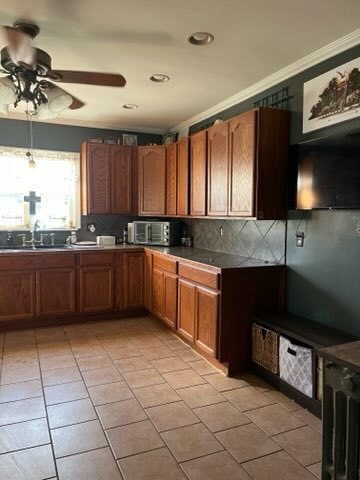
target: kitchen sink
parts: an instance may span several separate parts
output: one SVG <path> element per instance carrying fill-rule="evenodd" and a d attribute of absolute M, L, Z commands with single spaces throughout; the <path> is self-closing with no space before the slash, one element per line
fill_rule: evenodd
<path fill-rule="evenodd" d="M 64 244 L 56 244 L 54 245 L 37 245 L 34 247 L 31 245 L 25 245 L 27 246 L 19 245 L 0 245 L 0 250 L 8 250 L 25 251 L 40 250 L 55 249 L 59 249 L 68 248 L 68 245 Z"/>

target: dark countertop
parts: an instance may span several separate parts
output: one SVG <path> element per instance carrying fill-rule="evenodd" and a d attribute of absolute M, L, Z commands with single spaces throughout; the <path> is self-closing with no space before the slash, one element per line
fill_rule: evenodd
<path fill-rule="evenodd" d="M 179 258 L 180 259 L 184 259 L 203 264 L 216 267 L 221 269 L 236 268 L 252 268 L 272 266 L 276 266 L 279 264 L 249 258 L 243 256 L 227 254 L 219 252 L 191 247 L 182 247 L 178 246 L 170 247 L 166 247 L 146 246 L 146 248 L 162 253 L 171 255 Z"/>
<path fill-rule="evenodd" d="M 0 255 L 4 255 L 34 254 L 39 255 L 42 253 L 63 253 L 70 252 L 75 253 L 91 251 L 119 251 L 134 250 L 141 251 L 145 248 L 164 254 L 173 256 L 179 259 L 183 259 L 201 264 L 215 267 L 220 269 L 243 268 L 259 268 L 257 267 L 279 266 L 278 264 L 249 258 L 243 256 L 227 254 L 219 252 L 191 247 L 182 247 L 180 246 L 166 247 L 143 245 L 128 245 L 102 246 L 90 246 L 60 247 L 36 248 L 38 249 L 16 247 L 12 248 L 0 248 Z"/>
<path fill-rule="evenodd" d="M 325 357 L 326 360 L 330 360 L 334 362 L 348 367 L 356 372 L 360 373 L 360 341 L 356 341 L 350 343 L 342 344 L 320 349 L 318 352 L 321 356 Z"/>
<path fill-rule="evenodd" d="M 95 251 L 104 251 L 114 250 L 118 251 L 127 250 L 135 250 L 142 251 L 144 246 L 138 245 L 124 245 L 102 246 L 96 246 L 98 245 L 90 246 L 58 246 L 49 246 L 45 246 L 38 248 L 32 249 L 31 247 L 27 248 L 23 248 L 14 246 L 13 248 L 0 248 L 0 254 L 34 254 L 49 253 L 70 252 L 74 253 L 78 252 Z"/>

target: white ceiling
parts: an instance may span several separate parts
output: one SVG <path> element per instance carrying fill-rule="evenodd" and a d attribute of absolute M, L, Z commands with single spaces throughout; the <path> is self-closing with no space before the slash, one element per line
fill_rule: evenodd
<path fill-rule="evenodd" d="M 11 24 L 19 18 L 30 18 L 40 26 L 41 32 L 35 40 L 35 46 L 44 49 L 53 57 L 53 68 L 98 71 L 124 74 L 128 84 L 123 88 L 116 88 L 63 84 L 67 90 L 87 103 L 82 110 L 64 112 L 59 122 L 119 129 L 123 127 L 150 131 L 167 130 L 204 111 L 330 43 L 356 30 L 359 26 L 360 0 L 251 0 L 182 0 L 178 2 L 159 0 L 133 0 L 129 2 L 113 0 L 11 0 L 0 5 L 0 24 Z M 216 37 L 214 43 L 205 47 L 195 47 L 185 41 L 186 36 L 197 31 L 209 31 Z M 171 76 L 171 81 L 165 84 L 156 84 L 147 80 L 152 73 L 165 73 Z M 136 112 L 122 109 L 124 103 L 135 103 L 140 106 Z M 6 40 L 0 36 L 0 47 L 6 46 Z"/>

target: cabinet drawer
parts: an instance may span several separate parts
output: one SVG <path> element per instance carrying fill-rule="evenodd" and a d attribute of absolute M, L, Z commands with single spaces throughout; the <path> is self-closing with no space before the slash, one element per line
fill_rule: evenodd
<path fill-rule="evenodd" d="M 58 267 L 72 267 L 75 263 L 75 256 L 71 253 L 59 254 L 55 253 L 47 254 L 37 251 L 31 254 L 18 254 L 10 256 L 5 256 L 0 258 L 0 270 L 21 270 L 38 269 Z"/>
<path fill-rule="evenodd" d="M 160 270 L 167 271 L 171 273 L 177 273 L 177 264 L 176 260 L 163 257 L 162 256 L 154 255 L 153 260 L 153 267 L 156 268 Z"/>
<path fill-rule="evenodd" d="M 219 272 L 214 271 L 195 267 L 185 264 L 179 263 L 179 270 L 178 272 L 179 276 L 186 278 L 195 282 L 216 290 L 219 288 L 219 276 L 220 276 Z"/>
<path fill-rule="evenodd" d="M 85 265 L 96 265 L 113 264 L 114 258 L 114 254 L 111 252 L 91 252 L 93 253 L 80 254 L 80 265 L 84 266 Z"/>

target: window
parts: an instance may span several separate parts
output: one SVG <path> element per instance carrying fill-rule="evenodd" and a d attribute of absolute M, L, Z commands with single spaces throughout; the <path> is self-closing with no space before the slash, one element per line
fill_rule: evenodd
<path fill-rule="evenodd" d="M 0 197 L 0 229 L 31 229 L 37 220 L 41 229 L 71 229 L 80 227 L 79 174 L 79 154 L 75 153 L 34 150 L 33 155 L 34 162 L 29 162 L 26 149 L 20 149 L 0 147 L 0 170 L 1 174 Z"/>

